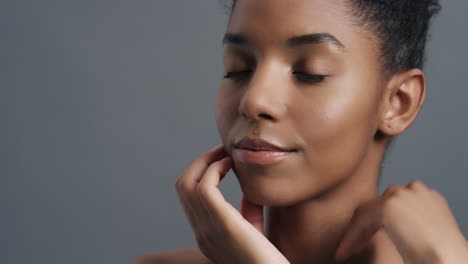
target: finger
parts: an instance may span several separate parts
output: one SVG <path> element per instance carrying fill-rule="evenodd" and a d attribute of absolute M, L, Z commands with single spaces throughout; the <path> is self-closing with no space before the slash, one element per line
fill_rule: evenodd
<path fill-rule="evenodd" d="M 229 156 L 219 161 L 215 162 L 209 166 L 197 187 L 199 198 L 212 216 L 215 217 L 221 221 L 227 220 L 235 215 L 238 211 L 228 202 L 225 199 L 218 187 L 219 183 L 222 179 L 232 167 L 232 160 Z"/>
<path fill-rule="evenodd" d="M 247 199 L 244 194 L 242 197 L 241 204 L 241 215 L 249 222 L 259 231 L 263 234 L 264 234 L 263 225 L 263 206 L 254 204 L 247 200 Z"/>
<path fill-rule="evenodd" d="M 208 188 L 217 188 L 220 182 L 231 168 L 232 166 L 232 160 L 230 157 L 226 157 L 209 165 L 205 172 L 202 176 L 198 185 L 198 189 L 203 188 L 201 189 Z"/>
<path fill-rule="evenodd" d="M 176 182 L 176 189 L 185 213 L 195 233 L 203 226 L 200 223 L 206 224 L 207 218 L 207 214 L 206 210 L 194 193 L 195 191 L 198 179 L 203 175 L 210 164 L 222 158 L 224 154 L 223 145 L 219 145 L 204 153 L 194 160 L 190 166 L 178 178 Z"/>
<path fill-rule="evenodd" d="M 379 197 L 364 204 L 357 209 L 356 210 L 347 229 L 339 245 L 335 256 L 337 260 L 344 261 L 352 255 L 359 252 L 367 246 L 371 239 L 379 229 L 383 227 L 381 203 L 382 203 L 383 197 Z"/>
<path fill-rule="evenodd" d="M 400 189 L 405 188 L 403 185 L 397 184 L 393 184 L 389 186 L 388 186 L 382 194 L 381 196 L 387 197 L 390 196 L 396 191 Z"/>
<path fill-rule="evenodd" d="M 211 164 L 222 159 L 227 156 L 224 151 L 224 146 L 221 144 L 217 146 L 199 156 L 188 168 L 189 173 L 187 174 L 186 178 L 192 182 L 198 183 L 201 179 L 208 168 Z"/>
<path fill-rule="evenodd" d="M 195 190 L 196 186 L 207 169 L 209 165 L 216 161 L 221 159 L 226 155 L 222 143 L 196 158 L 189 166 L 177 179 L 176 184 L 176 188 L 179 193 L 193 192 Z"/>
<path fill-rule="evenodd" d="M 430 189 L 425 183 L 420 180 L 414 180 L 410 182 L 406 185 L 406 188 L 413 190 L 425 191 Z"/>

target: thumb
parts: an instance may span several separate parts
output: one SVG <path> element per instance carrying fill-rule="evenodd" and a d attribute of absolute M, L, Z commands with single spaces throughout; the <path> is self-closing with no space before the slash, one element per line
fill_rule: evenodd
<path fill-rule="evenodd" d="M 254 204 L 247 200 L 247 199 L 243 193 L 242 197 L 240 214 L 259 231 L 263 234 L 264 234 L 263 227 L 263 206 Z"/>

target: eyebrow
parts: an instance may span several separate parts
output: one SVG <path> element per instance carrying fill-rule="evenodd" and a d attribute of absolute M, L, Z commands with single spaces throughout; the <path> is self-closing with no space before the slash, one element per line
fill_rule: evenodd
<path fill-rule="evenodd" d="M 313 34 L 309 34 L 298 36 L 293 37 L 287 40 L 287 45 L 290 47 L 295 47 L 310 44 L 318 44 L 323 43 L 330 44 L 339 48 L 340 49 L 345 49 L 345 47 L 337 38 L 332 35 L 328 33 L 311 33 Z"/>
<path fill-rule="evenodd" d="M 310 34 L 300 35 L 289 38 L 286 42 L 286 47 L 297 47 L 305 45 L 314 44 L 321 44 L 323 43 L 337 47 L 341 50 L 345 50 L 345 47 L 336 37 L 331 34 L 327 33 L 312 33 Z M 226 33 L 223 38 L 222 43 L 225 44 L 230 44 L 242 46 L 252 46 L 252 44 L 248 38 L 242 34 L 230 33 Z"/>
<path fill-rule="evenodd" d="M 223 45 L 228 44 L 230 44 L 242 46 L 251 46 L 251 44 L 250 42 L 244 35 L 240 34 L 230 33 L 226 33 L 223 38 L 222 43 Z"/>

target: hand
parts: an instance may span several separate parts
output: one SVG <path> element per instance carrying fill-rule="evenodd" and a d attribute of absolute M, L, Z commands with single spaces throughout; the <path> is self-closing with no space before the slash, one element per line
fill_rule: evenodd
<path fill-rule="evenodd" d="M 241 209 L 241 213 L 224 199 L 223 195 L 217 187 L 219 183 L 232 166 L 232 161 L 230 157 L 226 157 L 222 144 L 198 157 L 178 178 L 176 182 L 176 189 L 180 200 L 194 232 L 198 246 L 205 256 L 215 263 L 290 263 L 263 234 L 263 208 L 253 204 L 243 197 Z"/>
<path fill-rule="evenodd" d="M 468 247 L 445 198 L 435 190 L 428 187 L 420 181 L 413 181 L 406 186 L 394 185 L 387 188 L 382 195 L 364 204 L 356 209 L 350 224 L 336 253 L 337 260 L 343 260 L 365 248 L 372 237 L 376 232 L 383 228 L 397 248 L 405 263 L 448 263 L 452 264 L 468 262 Z"/>

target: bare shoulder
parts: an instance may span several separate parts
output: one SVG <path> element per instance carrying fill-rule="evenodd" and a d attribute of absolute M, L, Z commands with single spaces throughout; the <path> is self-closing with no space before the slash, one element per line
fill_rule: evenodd
<path fill-rule="evenodd" d="M 146 253 L 143 255 L 136 258 L 131 264 L 177 264 L 181 263 L 194 264 L 212 264 L 212 262 L 207 258 L 204 255 L 198 248 L 181 248 L 167 251 Z"/>

